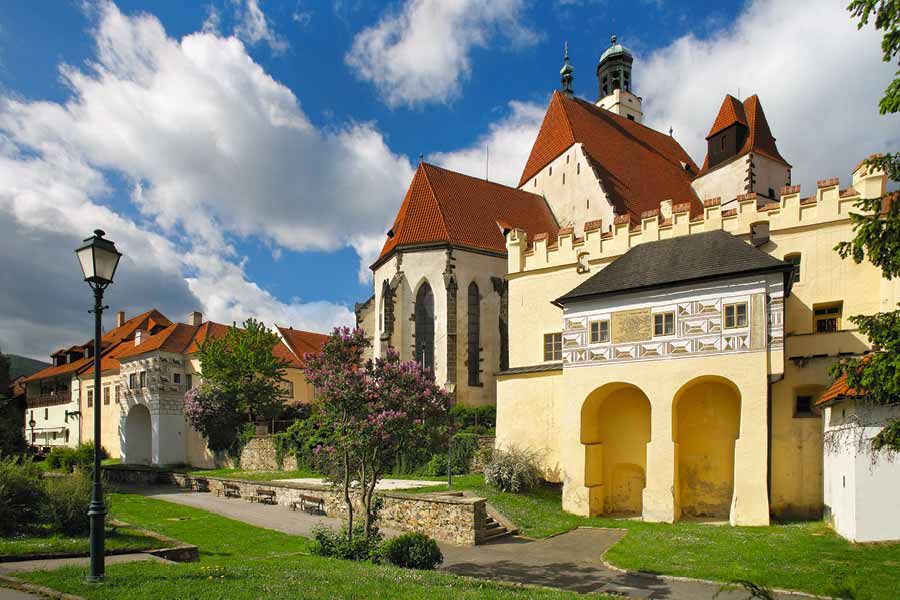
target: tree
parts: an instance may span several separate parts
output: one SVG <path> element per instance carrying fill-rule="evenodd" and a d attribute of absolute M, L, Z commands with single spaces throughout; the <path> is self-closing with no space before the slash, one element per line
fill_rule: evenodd
<path fill-rule="evenodd" d="M 446 392 L 435 383 L 433 373 L 412 361 L 401 361 L 397 352 L 390 348 L 385 357 L 363 363 L 363 353 L 371 344 L 361 329 L 340 328 L 334 331 L 326 342 L 320 354 L 306 356 L 306 377 L 316 387 L 318 402 L 312 417 L 320 420 L 319 430 L 329 432 L 328 445 L 323 451 L 335 456 L 331 475 L 342 484 L 348 515 L 348 538 L 353 536 L 354 509 L 350 483 L 355 480 L 364 512 L 364 532 L 367 538 L 373 532 L 377 512 L 376 485 L 404 449 L 412 447 L 431 450 L 446 442 L 446 418 L 449 402 Z"/>
<path fill-rule="evenodd" d="M 835 377 L 845 374 L 849 388 L 864 391 L 867 402 L 884 405 L 900 401 L 900 309 L 871 315 L 856 315 L 849 318 L 873 344 L 875 352 L 864 359 L 849 359 L 836 364 L 831 371 Z M 856 205 L 858 211 L 850 214 L 855 236 L 852 240 L 839 243 L 835 248 L 843 258 L 850 258 L 857 264 L 867 259 L 881 270 L 888 281 L 900 276 L 900 203 L 895 192 L 881 197 L 859 200 Z M 848 7 L 853 18 L 858 19 L 858 27 L 862 28 L 874 17 L 876 30 L 885 31 L 882 42 L 883 60 L 891 63 L 900 52 L 900 4 L 895 0 L 853 0 Z M 884 171 L 892 182 L 900 181 L 900 154 L 875 155 L 864 162 L 866 168 Z M 894 419 L 872 440 L 872 449 L 883 449 L 895 452 L 900 451 L 900 420 Z M 898 71 L 879 102 L 880 114 L 900 113 L 900 71 Z"/>
<path fill-rule="evenodd" d="M 23 452 L 27 445 L 23 436 L 18 409 L 11 397 L 10 367 L 8 358 L 0 351 L 0 455 L 9 455 Z"/>
<path fill-rule="evenodd" d="M 282 411 L 286 362 L 273 354 L 273 349 L 281 340 L 260 321 L 249 319 L 243 323 L 243 328 L 229 327 L 224 336 L 206 339 L 198 353 L 203 384 L 185 394 L 185 411 L 189 421 L 205 437 L 210 448 L 215 451 L 233 449 L 244 426 L 257 420 L 274 418 Z"/>

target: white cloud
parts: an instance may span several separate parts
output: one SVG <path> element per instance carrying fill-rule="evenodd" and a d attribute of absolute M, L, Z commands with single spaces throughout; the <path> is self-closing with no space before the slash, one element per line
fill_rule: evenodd
<path fill-rule="evenodd" d="M 50 321 L 63 332 L 83 294 L 82 283 L 69 277 L 64 296 L 54 292 L 60 279 L 58 264 L 92 228 L 103 227 L 127 255 L 121 269 L 123 280 L 110 289 L 110 305 L 134 311 L 156 304 L 175 319 L 199 307 L 211 318 L 228 322 L 251 316 L 318 331 L 352 321 L 352 312 L 344 305 L 295 299 L 281 301 L 248 279 L 234 242 L 246 238 L 259 239 L 277 255 L 283 248 L 332 250 L 351 244 L 367 262 L 381 239 L 413 173 L 407 158 L 393 153 L 373 123 L 352 123 L 329 130 L 319 129 L 308 120 L 292 91 L 274 80 L 250 58 L 240 40 L 202 31 L 177 40 L 168 37 L 156 17 L 123 15 L 113 4 L 102 3 L 95 31 L 96 59 L 85 69 L 62 65 L 60 73 L 71 94 L 65 103 L 31 101 L 0 95 L 0 229 L 15 232 L 14 255 L 22 270 L 42 284 L 15 295 L 9 286 L 1 296 L 0 343 L 27 342 L 30 354 L 51 350 L 41 332 Z M 132 183 L 128 199 L 109 182 L 110 175 Z M 37 243 L 42 252 L 29 251 Z"/>
<path fill-rule="evenodd" d="M 487 2 L 476 0 L 407 0 L 399 11 L 390 11 L 376 24 L 358 33 L 345 59 L 359 78 L 373 83 L 390 106 L 413 106 L 429 102 L 447 103 L 459 95 L 462 84 L 470 75 L 472 50 L 478 47 L 487 47 L 498 38 L 513 46 L 531 45 L 537 41 L 538 35 L 523 23 L 524 0 L 494 0 Z"/>
<path fill-rule="evenodd" d="M 428 160 L 449 169 L 477 177 L 485 177 L 486 149 L 489 149 L 488 178 L 493 181 L 516 187 L 543 119 L 546 107 L 532 102 L 511 101 L 508 106 L 509 112 L 500 120 L 490 125 L 487 133 L 479 137 L 473 145 L 456 151 L 434 153 L 428 156 Z"/>
<path fill-rule="evenodd" d="M 234 35 L 251 45 L 256 45 L 264 41 L 276 55 L 286 51 L 289 46 L 288 42 L 274 31 L 267 17 L 260 7 L 258 0 L 232 0 L 236 8 Z"/>
<path fill-rule="evenodd" d="M 850 168 L 871 153 L 900 148 L 900 118 L 878 116 L 877 102 L 893 75 L 894 66 L 881 62 L 880 35 L 870 27 L 859 32 L 841 0 L 811 3 L 758 0 L 749 3 L 732 25 L 703 39 L 688 35 L 652 53 L 646 60 L 635 59 L 636 92 L 644 97 L 645 123 L 663 132 L 672 126 L 675 136 L 698 163 L 702 161 L 706 150 L 705 137 L 726 93 L 745 96 L 758 94 L 782 154 L 793 166 L 793 182 L 801 184 L 808 194 L 815 190 L 815 180 L 840 176 L 844 185 L 848 185 Z"/>

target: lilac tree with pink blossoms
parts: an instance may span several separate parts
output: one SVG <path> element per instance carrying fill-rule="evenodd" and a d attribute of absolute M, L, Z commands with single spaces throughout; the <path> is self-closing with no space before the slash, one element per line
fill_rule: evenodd
<path fill-rule="evenodd" d="M 364 531 L 367 538 L 373 530 L 376 508 L 375 490 L 377 483 L 394 464 L 398 455 L 406 448 L 420 448 L 429 451 L 436 450 L 446 443 L 446 418 L 449 400 L 445 391 L 435 383 L 433 373 L 412 361 L 401 361 L 397 352 L 390 348 L 385 357 L 363 362 L 363 353 L 371 344 L 361 329 L 338 328 L 332 333 L 320 354 L 306 356 L 306 377 L 316 388 L 318 401 L 311 418 L 318 418 L 320 429 L 329 432 L 328 448 L 322 449 L 335 457 L 332 475 L 343 484 L 344 496 L 349 518 L 348 535 L 353 536 L 353 501 L 351 497 L 351 481 L 356 483 L 364 511 Z"/>

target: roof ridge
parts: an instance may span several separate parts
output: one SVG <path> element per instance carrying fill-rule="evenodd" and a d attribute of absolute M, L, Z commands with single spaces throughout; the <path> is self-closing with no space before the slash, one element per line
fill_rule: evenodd
<path fill-rule="evenodd" d="M 501 183 L 497 181 L 492 181 L 441 166 L 433 163 L 423 162 L 423 165 L 449 173 L 458 176 L 464 177 L 485 184 L 496 186 L 515 192 L 528 194 L 537 197 L 542 197 L 539 194 Z"/>
<path fill-rule="evenodd" d="M 448 225 L 447 216 L 435 190 L 433 183 L 428 175 L 427 168 L 425 167 L 432 167 L 434 166 L 423 162 L 421 167 L 428 188 L 441 216 L 441 224 L 444 231 L 444 235 L 448 238 L 450 238 L 450 233 Z"/>

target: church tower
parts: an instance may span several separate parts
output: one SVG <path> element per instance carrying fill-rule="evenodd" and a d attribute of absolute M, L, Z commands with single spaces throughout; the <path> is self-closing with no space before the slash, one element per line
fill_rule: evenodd
<path fill-rule="evenodd" d="M 632 71 L 633 56 L 629 49 L 618 43 L 614 34 L 611 38 L 611 45 L 601 55 L 597 66 L 598 92 L 597 106 L 640 123 L 642 119 L 642 99 L 632 93 Z"/>

